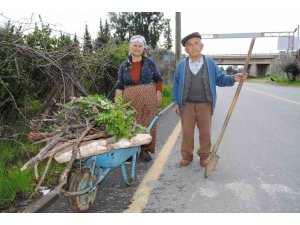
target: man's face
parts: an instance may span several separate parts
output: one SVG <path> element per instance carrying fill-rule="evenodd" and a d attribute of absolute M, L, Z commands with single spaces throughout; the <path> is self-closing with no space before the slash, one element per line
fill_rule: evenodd
<path fill-rule="evenodd" d="M 135 57 L 140 56 L 143 54 L 144 46 L 142 44 L 138 43 L 134 43 L 130 44 L 130 54 L 133 56 L 137 56 Z"/>
<path fill-rule="evenodd" d="M 186 42 L 185 46 L 185 50 L 191 58 L 192 57 L 200 57 L 201 55 L 201 53 L 203 49 L 203 44 L 200 38 L 194 37 L 192 38 L 191 38 Z"/>

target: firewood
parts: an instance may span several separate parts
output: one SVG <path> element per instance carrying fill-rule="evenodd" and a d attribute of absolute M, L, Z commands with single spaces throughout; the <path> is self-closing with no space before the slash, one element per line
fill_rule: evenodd
<path fill-rule="evenodd" d="M 41 133 L 29 132 L 27 135 L 27 139 L 32 142 L 35 142 L 49 138 L 50 138 L 55 135 L 52 134 L 50 133 Z"/>
<path fill-rule="evenodd" d="M 77 142 L 74 148 L 73 149 L 71 160 L 68 163 L 65 169 L 60 178 L 60 183 L 65 184 L 67 180 L 67 176 L 70 170 L 75 159 L 76 154 L 79 152 L 80 152 L 79 147 L 79 146 L 83 139 L 87 134 L 93 127 L 93 125 L 88 125 L 90 126 L 87 126 L 86 130 L 85 130 L 77 141 Z"/>
<path fill-rule="evenodd" d="M 60 133 L 56 135 L 54 139 L 41 150 L 35 157 L 31 159 L 22 166 L 21 171 L 25 170 L 26 169 L 30 166 L 38 161 L 40 161 L 47 152 L 60 141 L 60 138 L 63 134 L 63 132 L 60 132 Z"/>

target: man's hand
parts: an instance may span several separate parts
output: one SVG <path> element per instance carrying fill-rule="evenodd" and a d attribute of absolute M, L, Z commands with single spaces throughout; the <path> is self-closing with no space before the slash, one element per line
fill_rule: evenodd
<path fill-rule="evenodd" d="M 161 106 L 162 102 L 162 98 L 161 94 L 162 96 L 161 91 L 158 91 L 156 92 L 157 96 L 158 107 Z"/>
<path fill-rule="evenodd" d="M 237 82 L 239 82 L 242 77 L 243 82 L 244 81 L 247 79 L 248 73 L 242 74 L 244 73 L 237 73 L 235 74 L 234 75 L 234 80 Z"/>
<path fill-rule="evenodd" d="M 179 106 L 176 104 L 174 107 L 173 111 L 179 116 L 180 116 Z"/>

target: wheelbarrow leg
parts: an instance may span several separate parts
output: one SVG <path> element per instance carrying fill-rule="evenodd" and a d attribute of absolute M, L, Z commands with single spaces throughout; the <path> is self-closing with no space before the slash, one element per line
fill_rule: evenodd
<path fill-rule="evenodd" d="M 129 179 L 128 179 L 126 171 L 125 162 L 121 164 L 121 170 L 123 179 L 126 185 L 130 186 L 132 183 L 135 177 L 135 172 L 137 156 L 138 152 L 136 153 L 132 156 L 131 175 Z"/>

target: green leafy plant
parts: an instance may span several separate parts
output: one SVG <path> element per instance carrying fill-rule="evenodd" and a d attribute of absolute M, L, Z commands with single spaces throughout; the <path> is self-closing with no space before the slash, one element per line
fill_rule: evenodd
<path fill-rule="evenodd" d="M 98 95 L 92 95 L 84 97 L 80 97 L 79 100 L 72 101 L 66 104 L 69 107 L 73 107 L 74 110 L 68 112 L 73 113 L 75 109 L 80 111 L 81 109 L 87 117 L 91 117 L 94 124 L 98 127 L 107 133 L 113 136 L 117 139 L 124 138 L 130 138 L 135 134 L 139 132 L 144 132 L 145 128 L 135 124 L 135 118 L 134 120 L 135 110 L 131 107 L 130 103 L 125 103 L 123 98 L 117 98 L 116 103 L 112 103 L 110 100 L 105 97 Z M 62 110 L 59 114 L 65 117 L 69 116 L 69 114 Z"/>

